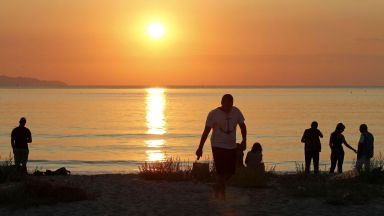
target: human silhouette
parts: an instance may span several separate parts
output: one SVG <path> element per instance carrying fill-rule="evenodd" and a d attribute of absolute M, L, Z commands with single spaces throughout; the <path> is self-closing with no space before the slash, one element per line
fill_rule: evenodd
<path fill-rule="evenodd" d="M 251 151 L 248 152 L 245 161 L 247 167 L 256 170 L 261 170 L 263 173 L 264 169 L 264 164 L 262 163 L 263 157 L 262 152 L 262 148 L 261 144 L 256 142 L 256 143 L 253 144 Z"/>
<path fill-rule="evenodd" d="M 305 172 L 310 174 L 310 170 L 311 160 L 313 160 L 314 168 L 314 173 L 318 175 L 319 169 L 319 155 L 321 151 L 321 145 L 320 138 L 324 138 L 322 133 L 318 128 L 318 122 L 315 121 L 311 123 L 311 127 L 310 128 L 305 130 L 302 137 L 301 142 L 305 144 Z"/>
<path fill-rule="evenodd" d="M 338 173 L 342 173 L 342 168 L 344 159 L 344 155 L 343 144 L 350 149 L 356 153 L 358 152 L 352 147 L 348 144 L 343 134 L 342 133 L 344 132 L 345 128 L 344 124 L 340 123 L 336 126 L 336 127 L 335 131 L 331 134 L 329 143 L 331 150 L 331 164 L 330 173 L 334 173 L 335 167 L 336 169 L 336 163 L 338 168 Z"/>
<path fill-rule="evenodd" d="M 32 143 L 32 137 L 31 133 L 29 129 L 25 127 L 26 123 L 26 118 L 22 117 L 19 122 L 19 126 L 13 129 L 11 136 L 11 143 L 13 150 L 14 156 L 15 166 L 20 169 L 20 167 L 22 171 L 26 173 L 27 171 L 27 165 L 29 153 L 28 143 Z"/>
<path fill-rule="evenodd" d="M 243 161 L 244 157 L 245 145 L 238 143 L 237 142 L 236 155 L 236 168 L 240 167 L 244 167 L 244 163 Z"/>
<path fill-rule="evenodd" d="M 366 124 L 362 124 L 359 129 L 361 134 L 360 139 L 358 145 L 357 157 L 356 168 L 359 171 L 361 171 L 364 164 L 364 169 L 367 171 L 371 170 L 370 169 L 370 159 L 373 157 L 374 153 L 374 136 L 369 132 L 368 131 L 368 127 Z"/>
<path fill-rule="evenodd" d="M 203 155 L 203 147 L 208 136 L 211 130 L 213 130 L 211 137 L 211 142 L 213 157 L 218 178 L 215 187 L 215 197 L 221 199 L 225 200 L 226 183 L 235 172 L 236 166 L 236 155 L 237 151 L 236 134 L 237 125 L 239 125 L 241 130 L 242 138 L 241 144 L 246 148 L 246 141 L 247 133 L 246 126 L 244 122 L 245 120 L 242 113 L 237 107 L 233 106 L 234 101 L 232 95 L 227 94 L 222 97 L 221 106 L 209 112 L 206 122 L 204 131 L 202 134 L 199 146 L 196 152 L 197 160 Z"/>

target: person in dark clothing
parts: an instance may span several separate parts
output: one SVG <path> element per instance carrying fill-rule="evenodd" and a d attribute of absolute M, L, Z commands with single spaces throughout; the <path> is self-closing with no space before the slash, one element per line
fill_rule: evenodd
<path fill-rule="evenodd" d="M 261 161 L 263 161 L 262 148 L 261 144 L 256 142 L 256 143 L 253 144 L 251 151 L 248 152 L 246 158 L 245 162 L 248 168 L 250 168 L 259 171 L 264 172 L 264 163 Z"/>
<path fill-rule="evenodd" d="M 311 125 L 311 128 L 305 130 L 302 137 L 301 142 L 305 144 L 305 172 L 309 174 L 310 170 L 311 160 L 313 160 L 314 168 L 314 173 L 318 175 L 319 169 L 319 154 L 321 151 L 321 145 L 320 138 L 324 138 L 322 133 L 318 128 L 318 124 L 315 120 Z"/>
<path fill-rule="evenodd" d="M 356 168 L 360 173 L 364 164 L 364 170 L 369 171 L 370 169 L 370 159 L 373 157 L 374 153 L 374 136 L 369 132 L 368 131 L 368 127 L 366 124 L 362 124 L 360 127 L 361 136 L 358 145 L 357 157 Z"/>
<path fill-rule="evenodd" d="M 336 169 L 336 163 L 338 168 L 338 173 L 342 173 L 342 168 L 344 159 L 344 155 L 343 144 L 350 149 L 356 153 L 357 153 L 357 150 L 350 146 L 345 139 L 344 135 L 342 134 L 345 130 L 345 126 L 341 123 L 339 123 L 336 128 L 334 132 L 331 134 L 329 143 L 331 150 L 331 164 L 330 173 L 334 173 L 335 167 Z"/>
<path fill-rule="evenodd" d="M 25 172 L 27 172 L 27 167 L 26 167 L 28 159 L 29 153 L 28 143 L 32 143 L 32 137 L 31 133 L 29 129 L 25 127 L 26 123 L 26 118 L 22 117 L 19 122 L 19 126 L 13 129 L 11 136 L 11 143 L 13 150 L 14 155 L 14 159 L 16 167 L 20 168 Z"/>

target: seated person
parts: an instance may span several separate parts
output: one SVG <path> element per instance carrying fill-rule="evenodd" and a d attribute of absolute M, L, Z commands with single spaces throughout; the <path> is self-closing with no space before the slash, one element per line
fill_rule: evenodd
<path fill-rule="evenodd" d="M 260 169 L 261 170 L 264 172 L 264 164 L 262 161 L 262 148 L 260 143 L 254 143 L 253 147 L 252 147 L 251 151 L 248 152 L 245 161 L 247 167 L 258 170 Z"/>

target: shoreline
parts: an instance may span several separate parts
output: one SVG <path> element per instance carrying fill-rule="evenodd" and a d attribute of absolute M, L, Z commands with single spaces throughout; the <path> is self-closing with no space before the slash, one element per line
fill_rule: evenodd
<path fill-rule="evenodd" d="M 137 174 L 139 171 L 139 167 L 147 161 L 133 161 L 129 160 L 125 161 L 76 161 L 56 160 L 54 161 L 44 160 L 30 160 L 28 164 L 28 169 L 30 173 L 37 169 L 43 171 L 47 170 L 45 169 L 54 170 L 63 167 L 67 168 L 72 174 L 81 175 L 88 175 L 111 174 Z M 296 172 L 296 165 L 304 165 L 305 161 L 284 161 L 282 162 L 264 162 L 266 167 L 266 171 L 272 170 L 276 173 L 287 174 Z M 328 172 L 330 165 L 330 161 L 325 160 L 320 162 L 319 166 L 321 171 Z M 352 168 L 355 160 L 345 160 L 344 163 L 344 167 L 348 170 Z M 181 161 L 182 165 L 188 167 L 192 167 L 193 161 Z M 212 167 L 212 161 L 200 161 L 203 162 L 209 162 Z M 313 170 L 313 164 L 310 169 Z"/>

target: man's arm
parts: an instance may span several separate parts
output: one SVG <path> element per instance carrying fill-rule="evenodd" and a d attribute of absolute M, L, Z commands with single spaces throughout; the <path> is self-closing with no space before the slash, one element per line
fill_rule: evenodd
<path fill-rule="evenodd" d="M 199 160 L 203 153 L 203 148 L 206 141 L 208 137 L 211 130 L 211 127 L 206 126 L 202 134 L 199 146 L 196 152 L 197 160 Z"/>
<path fill-rule="evenodd" d="M 242 137 L 242 141 L 241 143 L 244 147 L 245 150 L 246 148 L 247 132 L 246 124 L 244 122 L 239 124 L 241 131 Z"/>
<path fill-rule="evenodd" d="M 14 133 L 12 130 L 11 137 L 11 146 L 14 147 L 15 145 Z"/>
<path fill-rule="evenodd" d="M 32 143 L 32 136 L 30 131 L 29 130 L 28 135 L 27 142 L 30 143 Z"/>
<path fill-rule="evenodd" d="M 347 142 L 344 138 L 344 142 L 343 142 L 346 147 L 347 147 L 356 153 L 357 153 L 357 150 L 355 149 L 347 143 Z"/>
<path fill-rule="evenodd" d="M 319 137 L 322 138 L 323 138 L 323 135 L 321 131 L 319 129 Z"/>
<path fill-rule="evenodd" d="M 305 142 L 306 138 L 305 140 L 306 134 L 306 130 L 305 130 L 302 137 L 301 142 L 304 143 L 305 143 Z"/>

